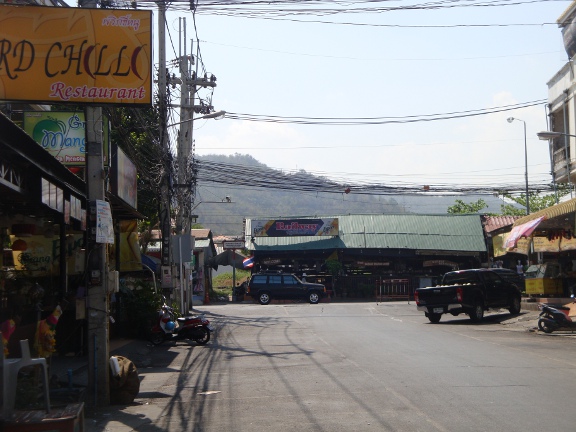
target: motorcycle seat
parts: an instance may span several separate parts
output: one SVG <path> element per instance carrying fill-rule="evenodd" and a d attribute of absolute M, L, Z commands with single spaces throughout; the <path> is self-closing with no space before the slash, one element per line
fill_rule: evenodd
<path fill-rule="evenodd" d="M 193 316 L 179 317 L 177 319 L 178 322 L 183 322 L 187 320 L 193 319 L 197 319 L 200 317 L 196 315 L 197 316 Z"/>

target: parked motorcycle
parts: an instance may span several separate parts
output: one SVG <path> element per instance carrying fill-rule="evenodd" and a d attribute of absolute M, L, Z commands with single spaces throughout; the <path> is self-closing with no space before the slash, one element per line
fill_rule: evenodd
<path fill-rule="evenodd" d="M 173 308 L 167 305 L 165 300 L 158 313 L 158 319 L 151 331 L 150 340 L 154 345 L 158 345 L 168 340 L 174 340 L 189 339 L 194 341 L 200 345 L 204 345 L 209 342 L 211 335 L 214 329 L 209 320 L 205 318 L 205 314 L 181 317 L 174 320 L 175 315 Z"/>
<path fill-rule="evenodd" d="M 562 309 L 555 308 L 546 304 L 540 304 L 539 309 L 541 310 L 538 321 L 538 328 L 545 333 L 551 333 L 558 330 L 567 330 L 576 331 L 576 322 L 571 319 L 568 313 L 562 312 L 564 311 L 568 312 L 571 308 L 560 308 Z M 574 294 L 570 297 L 574 298 Z"/>

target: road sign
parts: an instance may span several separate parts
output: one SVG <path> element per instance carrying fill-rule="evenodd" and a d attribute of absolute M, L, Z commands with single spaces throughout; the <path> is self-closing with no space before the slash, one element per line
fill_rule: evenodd
<path fill-rule="evenodd" d="M 223 242 L 223 248 L 226 249 L 242 249 L 245 247 L 245 243 L 242 241 L 227 241 Z"/>

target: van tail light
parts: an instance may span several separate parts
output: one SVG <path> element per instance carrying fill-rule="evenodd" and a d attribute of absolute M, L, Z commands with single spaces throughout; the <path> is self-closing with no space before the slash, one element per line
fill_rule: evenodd
<path fill-rule="evenodd" d="M 456 298 L 458 302 L 462 302 L 463 300 L 463 289 L 461 288 L 457 288 L 456 291 Z"/>
<path fill-rule="evenodd" d="M 417 305 L 419 305 L 419 293 L 416 291 L 414 294 L 414 298 Z"/>

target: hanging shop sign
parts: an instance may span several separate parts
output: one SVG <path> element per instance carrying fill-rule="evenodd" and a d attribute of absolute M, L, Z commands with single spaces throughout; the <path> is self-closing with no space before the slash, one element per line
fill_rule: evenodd
<path fill-rule="evenodd" d="M 569 238 L 571 239 L 562 238 L 560 244 L 560 251 L 576 250 L 576 238 L 574 237 Z"/>
<path fill-rule="evenodd" d="M 152 54 L 151 11 L 118 9 L 101 9 L 0 5 L 0 100 L 57 103 L 75 103 L 138 105 L 152 105 Z"/>
<path fill-rule="evenodd" d="M 36 142 L 63 164 L 69 167 L 85 167 L 86 145 L 85 117 L 83 112 L 59 112 L 25 111 L 24 116 L 24 129 Z M 108 166 L 109 145 L 109 125 L 105 116 L 101 124 L 104 144 L 103 149 L 104 164 Z"/>
<path fill-rule="evenodd" d="M 120 148 L 116 146 L 113 157 L 111 183 L 112 189 L 115 194 L 133 208 L 137 209 L 137 171 L 136 166 Z"/>
<path fill-rule="evenodd" d="M 252 236 L 257 237 L 279 237 L 302 236 L 337 236 L 339 232 L 338 218 L 321 218 L 316 219 L 293 219 L 271 220 L 252 220 Z"/>
<path fill-rule="evenodd" d="M 560 238 L 538 237 L 533 237 L 533 248 L 534 252 L 559 252 L 561 239 Z"/>

